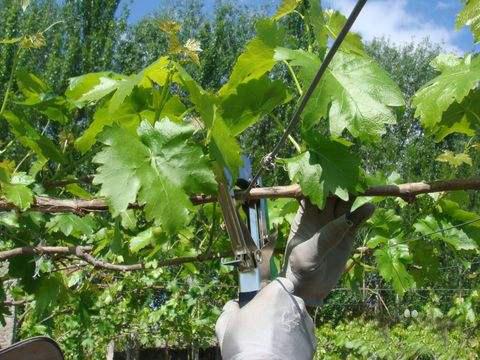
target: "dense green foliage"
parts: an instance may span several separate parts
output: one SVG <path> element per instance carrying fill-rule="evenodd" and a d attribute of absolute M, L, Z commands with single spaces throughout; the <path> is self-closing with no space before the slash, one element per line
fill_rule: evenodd
<path fill-rule="evenodd" d="M 229 246 L 217 205 L 192 206 L 190 194 L 215 194 L 222 167 L 227 167 L 235 174 L 242 162 L 241 154 L 252 154 L 257 162 L 270 150 L 282 132 L 297 102 L 346 19 L 340 12 L 322 9 L 317 1 L 284 1 L 273 17 L 263 18 L 227 4 L 218 5 L 213 15 L 204 14 L 198 0 L 164 9 L 156 15 L 127 27 L 124 14 L 117 18 L 119 1 L 34 1 L 23 10 L 21 1 L 0 1 L 0 62 L 2 158 L 0 164 L 0 195 L 18 209 L 0 213 L 1 251 L 24 246 L 93 246 L 92 255 L 101 261 L 117 264 L 145 263 L 145 270 L 127 273 L 92 267 L 79 259 L 38 254 L 12 257 L 3 275 L 4 286 L 16 300 L 26 301 L 20 308 L 18 337 L 47 333 L 59 341 L 70 359 L 102 358 L 111 339 L 119 349 L 143 346 L 203 348 L 214 343 L 212 327 L 224 302 L 236 295 L 235 272 L 216 261 L 162 267 L 162 260 L 227 251 Z M 380 39 L 365 45 L 357 34 L 350 33 L 316 90 L 275 171 L 265 177 L 264 183 L 281 185 L 297 181 L 312 201 L 321 207 L 331 193 L 345 200 L 369 186 L 423 180 L 446 179 L 479 175 L 480 63 L 478 53 L 461 57 L 442 53 L 427 43 L 397 48 Z M 478 260 L 480 241 L 480 195 L 471 191 L 424 195 L 415 199 L 357 198 L 355 206 L 373 200 L 379 208 L 360 235 L 343 284 L 349 291 L 334 291 L 323 308 L 312 310 L 319 327 L 319 356 L 343 357 L 416 358 L 473 358 L 478 351 Z M 88 199 L 105 197 L 110 212 L 52 214 L 29 211 L 36 196 Z M 271 224 L 279 227 L 279 247 L 285 244 L 289 220 L 296 209 L 296 201 L 278 200 L 270 202 Z M 458 18 L 458 26 L 469 25 L 478 38 L 477 0 L 469 0 Z M 144 205 L 129 209 L 131 203 Z"/>

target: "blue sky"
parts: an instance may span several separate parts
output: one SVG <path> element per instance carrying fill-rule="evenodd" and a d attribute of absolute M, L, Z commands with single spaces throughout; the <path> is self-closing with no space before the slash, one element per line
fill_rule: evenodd
<path fill-rule="evenodd" d="M 400 44 L 411 41 L 420 41 L 428 36 L 432 42 L 442 44 L 446 49 L 457 53 L 470 52 L 474 50 L 479 51 L 480 46 L 474 46 L 471 34 L 466 28 L 458 32 L 454 31 L 455 16 L 461 8 L 461 0 L 369 0 L 366 6 L 354 27 L 367 40 L 377 37 L 386 37 L 395 43 Z M 172 0 L 122 0 L 126 3 L 131 1 L 131 13 L 129 21 L 133 23 L 150 14 Z M 323 0 L 322 4 L 326 7 L 332 7 L 340 10 L 344 13 L 349 13 L 357 0 Z M 281 0 L 238 0 L 234 3 L 255 6 L 267 6 L 272 12 Z M 215 0 L 204 0 L 206 13 L 212 10 Z"/>

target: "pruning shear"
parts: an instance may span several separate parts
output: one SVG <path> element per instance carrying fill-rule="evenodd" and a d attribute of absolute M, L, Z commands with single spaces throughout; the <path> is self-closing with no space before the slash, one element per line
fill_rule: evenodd
<path fill-rule="evenodd" d="M 272 271 L 270 264 L 276 241 L 276 234 L 268 235 L 268 217 L 266 200 L 245 201 L 241 206 L 245 212 L 246 224 L 242 221 L 234 196 L 234 187 L 232 183 L 232 176 L 225 169 L 225 181 L 219 182 L 219 202 L 224 217 L 227 230 L 231 241 L 234 257 L 233 261 L 224 262 L 225 265 L 236 265 L 239 272 L 239 302 L 241 307 L 250 301 L 271 277 Z M 236 183 L 240 189 L 246 189 L 252 178 L 252 169 L 251 162 L 248 157 L 244 157 L 244 165 L 239 172 L 239 177 Z M 261 179 L 258 179 L 256 185 L 261 185 Z"/>

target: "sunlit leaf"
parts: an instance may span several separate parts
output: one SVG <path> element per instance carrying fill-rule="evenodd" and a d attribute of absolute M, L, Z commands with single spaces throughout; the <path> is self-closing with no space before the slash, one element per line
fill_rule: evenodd
<path fill-rule="evenodd" d="M 416 93 L 413 99 L 413 104 L 416 108 L 415 115 L 419 117 L 423 125 L 429 133 L 436 134 L 438 140 L 453 132 L 461 132 L 471 135 L 472 121 L 476 121 L 474 113 L 478 110 L 478 96 L 474 93 L 469 97 L 470 92 L 480 83 L 480 57 L 468 55 L 463 59 L 458 58 L 456 62 L 450 57 L 448 61 L 438 59 L 433 64 L 441 71 L 440 75 L 429 82 L 421 89 Z M 475 109 L 472 114 L 471 108 Z"/>
<path fill-rule="evenodd" d="M 448 163 L 450 165 L 454 167 L 458 167 L 464 164 L 466 164 L 472 166 L 472 161 L 471 157 L 467 154 L 466 153 L 462 153 L 456 154 L 450 151 L 446 151 L 439 155 L 436 159 L 436 161 Z"/>
<path fill-rule="evenodd" d="M 165 119 L 152 126 L 144 121 L 139 128 L 137 137 L 116 126 L 105 131 L 102 141 L 106 146 L 94 159 L 100 166 L 93 182 L 102 185 L 100 195 L 105 196 L 110 206 L 113 215 L 116 216 L 127 209 L 128 205 L 137 201 L 145 205 L 145 211 L 147 219 L 163 225 L 166 231 L 172 232 L 186 224 L 188 211 L 191 206 L 187 193 L 203 192 L 210 193 L 216 189 L 216 183 L 207 161 L 200 148 L 189 141 L 194 130 L 189 126 L 179 125 Z"/>
<path fill-rule="evenodd" d="M 304 126 L 308 129 L 318 123 L 322 118 L 329 119 L 331 134 L 339 137 L 346 128 L 354 136 L 366 141 L 378 140 L 385 132 L 385 125 L 396 123 L 396 109 L 405 106 L 401 91 L 385 71 L 380 68 L 373 60 L 368 57 L 338 52 L 311 98 L 303 114 Z M 288 60 L 292 66 L 300 68 L 300 77 L 305 88 L 309 86 L 321 63 L 320 59 L 313 54 L 300 50 L 293 50 L 282 48 L 278 48 L 274 57 L 278 60 Z"/>
<path fill-rule="evenodd" d="M 258 79 L 273 68 L 275 64 L 274 55 L 275 48 L 282 45 L 284 37 L 284 32 L 273 20 L 261 20 L 256 24 L 257 36 L 247 44 L 244 52 L 238 57 L 228 81 L 219 91 L 220 96 L 224 96 L 234 91 L 239 84 L 247 82 L 253 79 Z"/>
<path fill-rule="evenodd" d="M 273 18 L 276 20 L 278 20 L 294 11 L 297 7 L 301 4 L 302 0 L 283 0 L 278 8 L 276 13 Z"/>
<path fill-rule="evenodd" d="M 461 29 L 464 26 L 470 26 L 472 32 L 474 36 L 476 42 L 480 41 L 480 0 L 466 0 L 464 9 L 458 14 L 456 21 L 456 26 L 457 30 Z"/>

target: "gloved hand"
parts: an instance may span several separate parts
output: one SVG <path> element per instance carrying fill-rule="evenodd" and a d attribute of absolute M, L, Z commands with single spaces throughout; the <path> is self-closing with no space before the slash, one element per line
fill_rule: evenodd
<path fill-rule="evenodd" d="M 277 278 L 265 287 L 246 305 L 240 309 L 237 302 L 231 301 L 224 306 L 223 312 L 216 324 L 216 333 L 224 360 L 289 360 L 293 359 L 300 360 L 312 360 L 316 345 L 313 322 L 306 309 L 303 300 L 293 295 L 293 284 L 286 278 Z"/>
<path fill-rule="evenodd" d="M 308 200 L 303 200 L 292 224 L 285 255 L 285 263 L 281 275 L 291 280 L 294 286 L 294 294 L 302 298 L 307 305 L 313 306 L 322 304 L 323 300 L 337 283 L 343 272 L 347 261 L 351 253 L 355 233 L 360 224 L 369 218 L 373 214 L 375 207 L 371 204 L 366 204 L 350 213 L 352 202 L 345 202 L 336 197 L 332 197 L 327 200 L 326 208 L 322 211 Z"/>

